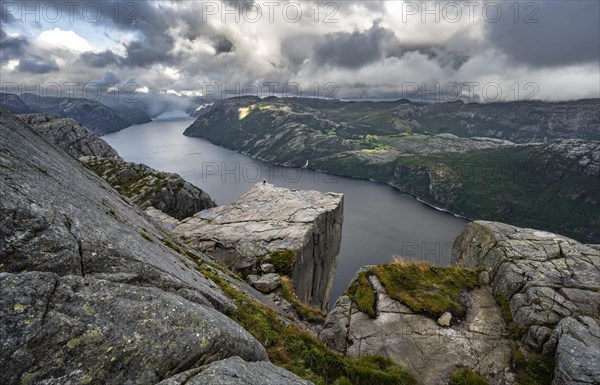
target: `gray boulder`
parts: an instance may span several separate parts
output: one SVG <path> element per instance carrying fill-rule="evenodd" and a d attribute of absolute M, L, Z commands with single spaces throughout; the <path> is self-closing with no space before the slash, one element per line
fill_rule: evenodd
<path fill-rule="evenodd" d="M 70 275 L 61 277 L 52 273 L 31 272 L 19 274 L 0 273 L 0 338 L 3 342 L 0 363 L 5 370 L 2 375 L 6 383 L 38 382 L 51 380 L 55 383 L 94 383 L 121 384 L 131 381 L 135 383 L 154 383 L 181 371 L 232 356 L 239 356 L 251 361 L 268 359 L 265 350 L 250 334 L 215 309 L 189 301 L 182 297 L 153 287 L 140 287 L 87 277 Z"/>
<path fill-rule="evenodd" d="M 262 276 L 254 281 L 252 284 L 256 289 L 263 293 L 269 293 L 276 289 L 281 284 L 281 279 L 279 275 L 274 273 L 270 273 Z"/>
<path fill-rule="evenodd" d="M 265 264 L 261 264 L 260 268 L 262 272 L 266 274 L 275 272 L 275 269 L 274 265 L 267 263 L 263 263 Z"/>
<path fill-rule="evenodd" d="M 600 327 L 598 321 L 588 317 L 583 317 L 573 318 L 569 317 L 560 321 L 554 330 L 550 341 L 557 342 L 556 351 L 556 363 L 557 363 L 553 385 L 576 384 L 596 384 L 600 383 Z"/>

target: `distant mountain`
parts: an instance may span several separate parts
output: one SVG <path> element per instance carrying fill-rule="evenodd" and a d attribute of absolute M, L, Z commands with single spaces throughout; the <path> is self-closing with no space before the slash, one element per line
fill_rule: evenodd
<path fill-rule="evenodd" d="M 123 104 L 112 108 L 94 100 L 63 97 L 45 97 L 29 93 L 20 95 L 1 93 L 0 98 L 0 106 L 4 107 L 10 111 L 17 114 L 32 113 L 54 114 L 77 120 L 97 134 L 102 135 L 118 131 L 131 125 L 143 123 L 151 121 L 150 116 L 144 110 L 142 105 L 136 105 L 128 106 Z"/>
<path fill-rule="evenodd" d="M 596 99 L 561 103 L 526 102 L 483 105 L 478 104 L 446 103 L 435 105 L 416 104 L 406 100 L 391 102 L 349 102 L 306 99 L 289 99 L 245 97 L 217 102 L 198 111 L 199 118 L 185 131 L 183 135 L 205 138 L 214 143 L 272 163 L 309 168 L 346 176 L 370 179 L 396 186 L 428 203 L 471 218 L 499 221 L 561 233 L 589 243 L 600 243 L 600 140 L 600 126 Z"/>
<path fill-rule="evenodd" d="M 7 93 L 0 93 L 0 106 L 5 108 L 11 112 L 15 114 L 27 114 L 35 112 L 32 108 L 25 103 L 18 95 Z"/>

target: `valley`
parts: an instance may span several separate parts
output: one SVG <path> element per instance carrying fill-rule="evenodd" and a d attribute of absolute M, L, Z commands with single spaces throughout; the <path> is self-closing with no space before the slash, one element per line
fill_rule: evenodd
<path fill-rule="evenodd" d="M 585 242 L 600 243 L 600 142 L 586 139 L 597 138 L 599 130 L 598 100 L 586 100 L 567 103 L 503 103 L 488 105 L 472 105 L 460 103 L 421 105 L 402 100 L 395 102 L 348 102 L 312 100 L 244 97 L 217 102 L 201 111 L 196 121 L 185 131 L 184 135 L 205 138 L 218 145 L 238 151 L 264 161 L 294 167 L 306 166 L 315 170 L 390 184 L 432 205 L 466 217 L 502 221 L 520 226 L 540 228 L 565 234 Z M 431 120 L 443 112 L 448 126 L 443 134 Z M 519 116 L 530 116 L 541 115 L 534 125 L 515 125 Z M 573 123 L 565 122 L 574 114 L 580 118 Z M 496 119 L 510 108 L 512 112 L 503 119 Z M 407 109 L 413 111 L 413 115 L 399 114 Z M 566 138 L 542 142 L 553 136 Z M 499 127 L 492 130 L 490 120 Z M 462 123 L 451 124 L 460 117 Z M 569 124 L 578 124 L 571 130 Z"/>

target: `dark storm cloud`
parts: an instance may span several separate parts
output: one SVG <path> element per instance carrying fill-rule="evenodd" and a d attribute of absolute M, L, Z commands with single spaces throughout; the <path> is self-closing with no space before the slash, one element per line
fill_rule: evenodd
<path fill-rule="evenodd" d="M 105 89 L 119 83 L 120 79 L 112 72 L 108 71 L 104 73 L 100 79 L 94 80 L 91 82 L 93 83 L 100 87 Z"/>
<path fill-rule="evenodd" d="M 317 65 L 327 65 L 351 69 L 357 69 L 377 61 L 384 59 L 385 55 L 384 46 L 398 41 L 393 31 L 382 27 L 376 22 L 369 30 L 363 31 L 355 31 L 351 33 L 345 32 L 338 32 L 325 35 L 323 41 L 315 45 L 313 58 Z"/>
<path fill-rule="evenodd" d="M 450 68 L 456 71 L 460 69 L 470 58 L 470 56 L 466 54 L 449 50 L 444 47 L 439 48 L 435 47 L 433 48 L 417 49 L 415 50 L 419 52 L 424 55 L 430 60 L 434 60 L 443 68 Z"/>
<path fill-rule="evenodd" d="M 281 41 L 281 51 L 283 56 L 287 58 L 289 64 L 294 72 L 300 68 L 306 59 L 309 59 L 313 53 L 315 45 L 317 45 L 323 40 L 321 36 L 310 34 L 301 34 L 297 35 L 293 35 Z"/>
<path fill-rule="evenodd" d="M 126 56 L 122 64 L 133 67 L 147 67 L 155 63 L 171 62 L 171 58 L 168 53 L 172 48 L 174 43 L 172 38 L 166 34 L 167 29 L 171 26 L 176 19 L 171 12 L 162 8 L 158 2 L 158 9 L 153 2 L 136 2 L 137 7 L 137 11 L 130 22 L 119 23 L 115 23 L 116 26 L 123 29 L 132 30 L 136 32 L 140 35 L 138 39 L 125 45 L 126 51 Z"/>
<path fill-rule="evenodd" d="M 2 28 L 0 30 L 0 61 L 4 62 L 12 59 L 16 59 L 25 55 L 26 49 L 29 44 L 26 38 L 22 37 L 9 37 Z"/>
<path fill-rule="evenodd" d="M 520 3 L 520 14 L 516 23 L 514 11 L 503 7 L 503 17 L 498 23 L 486 23 L 487 38 L 490 43 L 504 52 L 515 62 L 536 66 L 557 66 L 584 63 L 600 62 L 600 1 L 593 1 L 540 1 L 534 3 L 538 10 L 532 6 L 525 8 L 528 3 L 524 2 Z M 528 23 L 523 21 L 539 21 Z"/>
<path fill-rule="evenodd" d="M 215 37 L 211 39 L 213 42 L 213 46 L 215 49 L 217 54 L 232 52 L 233 48 L 233 44 L 230 40 L 223 36 L 218 36 L 220 37 Z"/>
<path fill-rule="evenodd" d="M 168 52 L 172 47 L 173 42 L 171 38 L 165 35 L 157 34 L 150 34 L 145 35 L 145 39 L 131 42 L 125 46 L 127 54 L 122 63 L 131 67 L 148 67 L 155 63 L 167 63 L 172 61 L 172 59 L 169 55 Z"/>
<path fill-rule="evenodd" d="M 97 68 L 102 68 L 113 65 L 117 65 L 121 63 L 122 58 L 111 51 L 107 50 L 99 53 L 87 52 L 80 55 L 80 61 L 87 66 Z"/>
<path fill-rule="evenodd" d="M 46 61 L 40 57 L 36 55 L 32 55 L 25 58 L 20 59 L 20 61 L 16 68 L 18 71 L 35 74 L 44 74 L 58 71 L 59 69 L 58 65 L 53 61 Z"/>

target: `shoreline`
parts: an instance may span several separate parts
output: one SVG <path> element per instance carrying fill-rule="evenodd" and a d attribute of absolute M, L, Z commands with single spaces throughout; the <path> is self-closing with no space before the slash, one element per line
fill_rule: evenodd
<path fill-rule="evenodd" d="M 463 219 L 472 223 L 473 219 L 459 214 L 454 213 L 444 208 L 436 206 L 428 202 L 409 192 L 404 191 L 394 184 L 378 181 L 372 179 L 338 174 L 309 167 L 297 167 L 266 160 L 248 153 L 214 143 L 205 137 L 189 136 L 187 137 L 205 140 L 213 145 L 244 155 L 267 164 L 275 166 L 295 169 L 300 170 L 306 169 L 311 171 L 336 177 L 340 177 L 357 180 L 363 180 L 378 184 L 386 185 L 403 194 L 410 196 L 420 203 L 435 211 L 444 213 L 452 216 L 456 218 Z"/>

